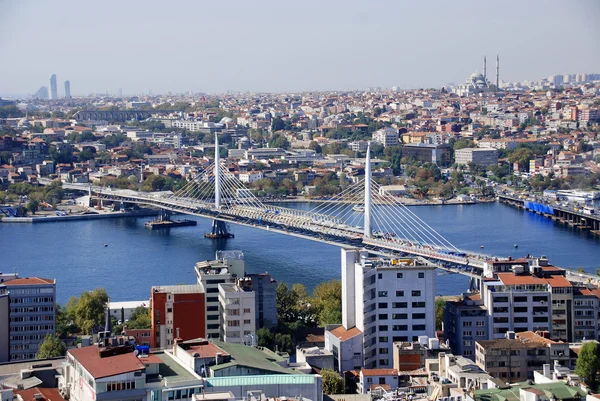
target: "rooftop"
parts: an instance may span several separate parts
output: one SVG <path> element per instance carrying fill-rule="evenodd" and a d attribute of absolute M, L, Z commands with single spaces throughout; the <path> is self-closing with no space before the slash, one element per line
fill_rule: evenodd
<path fill-rule="evenodd" d="M 130 352 L 112 356 L 100 357 L 99 348 L 96 345 L 68 350 L 68 354 L 72 355 L 95 379 L 113 376 L 134 371 L 143 370 L 145 366 L 132 351 Z"/>
<path fill-rule="evenodd" d="M 186 285 L 182 285 L 160 286 L 152 286 L 152 292 L 168 293 L 177 294 L 203 293 L 202 287 L 197 284 L 190 284 Z"/>
<path fill-rule="evenodd" d="M 340 326 L 330 331 L 330 333 L 336 337 L 341 341 L 345 341 L 358 335 L 362 334 L 362 331 L 355 327 L 352 328 L 348 330 L 341 325 Z"/>
<path fill-rule="evenodd" d="M 272 351 L 262 347 L 251 347 L 239 344 L 232 344 L 214 340 L 214 344 L 219 348 L 223 350 L 231 356 L 231 361 L 226 363 L 209 367 L 214 371 L 238 365 L 250 367 L 278 374 L 295 375 L 300 373 L 300 372 L 280 366 L 279 363 L 284 363 L 286 359 Z"/>
<path fill-rule="evenodd" d="M 34 285 L 55 284 L 55 280 L 53 279 L 40 278 L 36 277 L 32 277 L 30 278 L 19 278 L 12 280 L 6 281 L 2 284 L 8 285 L 6 286 Z"/>

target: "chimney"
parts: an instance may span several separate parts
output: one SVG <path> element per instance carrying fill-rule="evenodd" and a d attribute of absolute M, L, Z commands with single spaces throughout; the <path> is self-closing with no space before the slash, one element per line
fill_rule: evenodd
<path fill-rule="evenodd" d="M 543 373 L 544 377 L 549 378 L 551 378 L 550 373 L 550 364 L 544 364 L 543 367 Z"/>

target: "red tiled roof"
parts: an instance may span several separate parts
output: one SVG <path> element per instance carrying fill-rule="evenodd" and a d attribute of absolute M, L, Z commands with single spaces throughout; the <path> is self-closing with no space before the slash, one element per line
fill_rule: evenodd
<path fill-rule="evenodd" d="M 553 276 L 545 279 L 552 287 L 572 287 L 572 284 L 565 277 L 561 276 Z"/>
<path fill-rule="evenodd" d="M 21 278 L 8 281 L 2 283 L 8 286 L 26 285 L 43 284 L 54 284 L 56 280 L 52 279 L 48 279 L 35 277 L 30 277 L 32 278 Z"/>
<path fill-rule="evenodd" d="M 347 330 L 342 326 L 340 326 L 329 332 L 336 337 L 341 341 L 344 341 L 348 339 L 352 338 L 362 333 L 358 328 L 354 327 L 348 330 Z"/>
<path fill-rule="evenodd" d="M 53 401 L 64 401 L 64 398 L 60 394 L 57 388 L 41 388 L 36 387 L 23 390 L 14 390 L 15 394 L 20 396 L 24 401 L 44 400 Z M 35 398 L 35 394 L 41 394 L 43 398 Z"/>
<path fill-rule="evenodd" d="M 395 369 L 362 369 L 360 373 L 364 376 L 397 376 L 399 372 Z"/>
<path fill-rule="evenodd" d="M 192 356 L 197 353 L 199 358 L 215 358 L 218 354 L 223 356 L 229 354 L 210 342 L 208 344 L 194 345 L 190 346 L 186 351 L 188 353 Z"/>
<path fill-rule="evenodd" d="M 516 275 L 512 273 L 498 273 L 497 275 L 500 280 L 506 285 L 528 285 L 543 284 L 547 284 L 546 280 L 534 276 L 528 275 Z"/>
<path fill-rule="evenodd" d="M 100 357 L 98 347 L 94 346 L 83 347 L 69 350 L 68 352 L 96 379 L 113 376 L 121 374 L 144 369 L 144 365 L 133 352 L 112 356 Z"/>

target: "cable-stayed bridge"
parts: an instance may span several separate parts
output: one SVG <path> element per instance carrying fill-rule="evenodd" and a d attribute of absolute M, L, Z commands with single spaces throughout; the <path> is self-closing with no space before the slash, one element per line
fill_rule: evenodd
<path fill-rule="evenodd" d="M 319 203 L 310 210 L 301 210 L 264 203 L 234 175 L 222 165 L 217 150 L 214 162 L 176 192 L 147 193 L 129 190 L 118 190 L 96 186 L 63 183 L 64 189 L 88 190 L 90 195 L 104 201 L 141 204 L 181 213 L 213 219 L 213 234 L 218 235 L 227 231 L 226 223 L 238 224 L 342 246 L 364 247 L 373 252 L 400 258 L 404 256 L 422 256 L 443 268 L 447 268 L 472 277 L 480 276 L 487 261 L 502 259 L 459 249 L 394 197 L 386 193 L 383 187 L 372 179 L 370 157 L 367 151 L 364 179 L 345 186 L 339 194 Z"/>

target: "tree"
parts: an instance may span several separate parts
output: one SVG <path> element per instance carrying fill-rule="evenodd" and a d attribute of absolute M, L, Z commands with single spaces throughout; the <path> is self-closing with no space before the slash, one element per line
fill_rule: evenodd
<path fill-rule="evenodd" d="M 126 325 L 128 329 L 147 329 L 151 328 L 151 324 L 150 309 L 142 306 L 135 309 Z"/>
<path fill-rule="evenodd" d="M 440 297 L 435 300 L 435 324 L 436 330 L 442 330 L 442 327 L 444 312 L 446 302 L 447 301 L 443 298 Z"/>
<path fill-rule="evenodd" d="M 320 373 L 322 377 L 322 385 L 323 393 L 328 395 L 337 394 L 343 394 L 344 390 L 344 381 L 342 377 L 338 373 L 333 370 L 329 369 L 322 369 Z"/>
<path fill-rule="evenodd" d="M 342 317 L 342 295 L 341 280 L 332 280 L 320 284 L 316 286 L 313 292 L 312 304 L 315 308 L 320 327 L 329 324 L 337 324 L 341 323 Z"/>
<path fill-rule="evenodd" d="M 27 210 L 33 214 L 34 214 L 38 211 L 39 207 L 39 203 L 38 200 L 33 199 L 29 201 L 27 205 Z"/>
<path fill-rule="evenodd" d="M 36 359 L 44 359 L 64 356 L 67 350 L 66 345 L 57 337 L 49 333 L 45 337 L 42 343 L 40 344 Z"/>
<path fill-rule="evenodd" d="M 592 390 L 596 390 L 598 383 L 597 373 L 600 368 L 600 358 L 598 354 L 599 350 L 597 342 L 591 341 L 584 344 L 581 348 L 576 362 L 575 373 L 580 377 L 581 377 L 585 384 L 589 386 Z"/>
<path fill-rule="evenodd" d="M 271 127 L 273 133 L 277 131 L 282 130 L 285 128 L 285 124 L 282 118 L 278 117 L 277 117 L 273 119 Z"/>
<path fill-rule="evenodd" d="M 72 297 L 66 305 L 75 323 L 81 332 L 85 334 L 92 334 L 93 331 L 104 325 L 106 310 L 106 304 L 108 301 L 108 296 L 105 289 L 98 288 L 91 291 L 82 293 L 79 299 Z"/>
<path fill-rule="evenodd" d="M 258 329 L 256 333 L 258 338 L 258 346 L 270 348 L 272 345 L 274 341 L 274 336 L 272 332 L 266 327 L 261 327 L 263 328 Z"/>
<path fill-rule="evenodd" d="M 528 171 L 529 167 L 529 161 L 534 153 L 530 149 L 526 148 L 517 148 L 508 155 L 508 161 L 511 163 L 517 163 Z"/>

